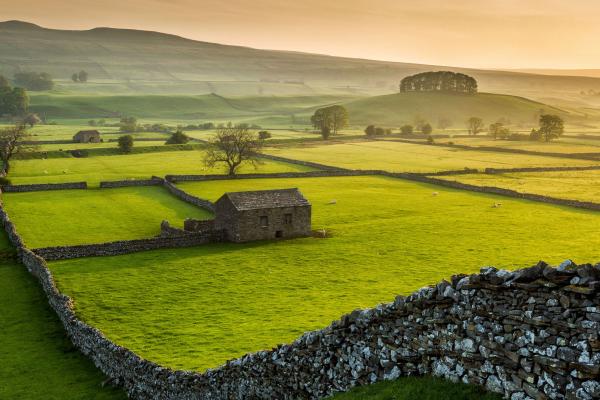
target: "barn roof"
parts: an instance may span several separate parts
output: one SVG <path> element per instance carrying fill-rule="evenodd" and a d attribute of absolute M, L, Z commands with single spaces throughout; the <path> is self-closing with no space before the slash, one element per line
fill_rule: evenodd
<path fill-rule="evenodd" d="M 268 190 L 256 191 L 234 192 L 225 193 L 217 202 L 221 201 L 226 198 L 231 202 L 238 211 L 261 209 L 278 208 L 301 206 L 310 206 L 310 204 L 297 188 L 292 188 L 288 189 Z"/>
<path fill-rule="evenodd" d="M 95 130 L 82 130 L 78 132 L 77 132 L 76 136 L 82 134 L 91 134 L 98 135 L 100 134 L 99 131 Z"/>

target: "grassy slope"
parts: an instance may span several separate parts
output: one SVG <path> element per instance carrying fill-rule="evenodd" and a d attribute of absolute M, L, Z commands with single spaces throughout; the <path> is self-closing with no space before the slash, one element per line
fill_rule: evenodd
<path fill-rule="evenodd" d="M 500 140 L 495 140 L 489 136 L 485 135 L 483 136 L 468 138 L 456 138 L 438 139 L 435 141 L 440 143 L 451 142 L 455 144 L 466 145 L 476 147 L 497 147 L 511 149 L 517 149 L 540 152 L 565 153 L 600 153 L 600 140 L 586 140 L 565 136 L 557 140 L 550 142 L 522 141 Z"/>
<path fill-rule="evenodd" d="M 23 266 L 7 260 L 1 260 L 0 268 L 0 335 L 0 398 L 5 399 L 90 400 L 126 399 L 122 391 L 109 387 L 102 388 L 101 383 L 106 379 L 87 359 L 74 349 L 66 337 L 61 324 L 49 306 L 39 285 Z M 0 247 L 5 250 L 7 246 L 5 235 L 2 233 Z"/>
<path fill-rule="evenodd" d="M 444 178 L 471 184 L 483 186 L 493 186 L 511 189 L 519 192 L 540 194 L 554 197 L 584 201 L 596 202 L 600 202 L 600 171 L 571 171 L 569 172 L 516 173 L 493 175 L 479 174 L 450 177 Z"/>
<path fill-rule="evenodd" d="M 32 248 L 62 245 L 71 245 L 152 237 L 160 234 L 160 222 L 165 219 L 175 226 L 182 227 L 184 218 L 206 219 L 211 217 L 210 213 L 180 200 L 161 187 L 133 187 L 129 188 L 18 193 L 7 193 L 3 195 L 6 210 L 16 224 L 27 245 Z"/>
<path fill-rule="evenodd" d="M 347 393 L 339 394 L 331 397 L 330 400 L 438 400 L 500 400 L 501 396 L 485 392 L 482 388 L 452 383 L 442 379 L 436 378 L 424 378 L 406 377 L 390 382 L 383 382 L 363 387 L 357 388 Z"/>
<path fill-rule="evenodd" d="M 526 155 L 499 153 L 422 145 L 396 142 L 368 141 L 358 141 L 353 143 L 329 144 L 318 143 L 296 147 L 288 147 L 268 148 L 267 152 L 271 154 L 296 159 L 352 169 L 381 169 L 396 172 L 432 172 L 444 170 L 455 170 L 467 167 L 480 169 L 488 167 L 503 168 L 510 168 L 530 166 L 554 166 L 595 165 L 590 161 Z"/>
<path fill-rule="evenodd" d="M 308 238 L 289 241 L 210 245 L 196 248 L 147 252 L 118 257 L 83 259 L 50 263 L 61 289 L 74 298 L 78 314 L 119 343 L 154 361 L 178 368 L 201 370 L 218 365 L 230 358 L 292 340 L 307 330 L 320 329 L 345 312 L 392 300 L 396 294 L 405 294 L 458 272 L 472 273 L 485 264 L 511 268 L 531 265 L 542 258 L 554 264 L 571 257 L 577 262 L 595 261 L 600 240 L 600 217 L 597 213 L 442 188 L 381 177 L 349 177 L 221 181 L 181 184 L 182 189 L 213 200 L 226 191 L 298 187 L 313 204 L 313 229 L 327 228 L 334 236 L 327 239 Z M 587 240 L 573 241 L 573 232 L 585 232 Z M 503 202 L 502 208 L 492 208 L 495 202 Z M 333 198 L 338 202 L 334 205 L 327 205 Z"/>
<path fill-rule="evenodd" d="M 103 156 L 84 158 L 61 158 L 49 159 L 17 160 L 13 162 L 10 178 L 13 184 L 34 183 L 57 183 L 62 182 L 85 181 L 92 185 L 97 185 L 99 181 L 138 178 L 147 179 L 152 175 L 163 176 L 167 174 L 194 174 L 223 173 L 224 169 L 220 166 L 212 169 L 205 168 L 202 161 L 204 152 L 200 151 L 176 151 L 172 152 L 149 153 L 126 155 Z M 240 172 L 271 172 L 306 171 L 310 168 L 290 164 L 271 161 L 266 161 L 257 171 L 251 166 L 243 166 Z"/>
<path fill-rule="evenodd" d="M 514 123 L 521 123 L 532 125 L 537 122 L 540 109 L 565 116 L 564 112 L 544 104 L 520 97 L 488 93 L 479 93 L 475 95 L 466 95 L 443 93 L 398 93 L 387 95 L 371 97 L 350 102 L 345 104 L 350 114 L 352 124 L 378 124 L 386 126 L 395 127 L 408 123 L 412 124 L 416 117 L 424 118 L 435 126 L 440 118 L 445 118 L 451 120 L 455 126 L 465 126 L 468 118 L 475 116 L 482 118 L 485 122 L 490 123 L 494 122 L 501 118 L 508 118 Z"/>

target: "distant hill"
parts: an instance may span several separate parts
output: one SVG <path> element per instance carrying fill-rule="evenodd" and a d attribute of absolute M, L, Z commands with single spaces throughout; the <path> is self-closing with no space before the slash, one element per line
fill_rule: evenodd
<path fill-rule="evenodd" d="M 295 52 L 263 50 L 195 41 L 172 35 L 154 32 L 107 28 L 98 28 L 82 31 L 73 31 L 46 29 L 33 24 L 16 21 L 0 22 L 0 72 L 10 77 L 17 71 L 45 71 L 62 81 L 56 90 L 99 92 L 182 94 L 218 93 L 223 95 L 304 94 L 326 93 L 379 94 L 394 92 L 402 77 L 420 72 L 444 69 L 468 74 L 476 77 L 482 91 L 516 94 L 528 97 L 555 96 L 592 89 L 600 91 L 600 78 L 551 76 L 489 70 L 483 70 L 345 58 Z M 71 74 L 82 69 L 89 73 L 91 82 L 85 85 L 69 83 Z"/>
<path fill-rule="evenodd" d="M 464 127 L 467 119 L 473 116 L 482 118 L 486 124 L 495 122 L 501 118 L 509 119 L 512 124 L 522 124 L 527 127 L 536 124 L 541 111 L 553 113 L 566 117 L 567 113 L 560 109 L 521 97 L 486 93 L 479 93 L 475 95 L 456 94 L 436 92 L 411 92 L 371 97 L 350 102 L 345 105 L 349 112 L 352 125 L 360 124 L 364 125 L 377 124 L 389 127 L 397 127 L 404 123 L 413 124 L 416 118 L 421 118 L 431 123 L 435 129 L 440 119 L 446 119 L 452 122 L 453 127 Z"/>

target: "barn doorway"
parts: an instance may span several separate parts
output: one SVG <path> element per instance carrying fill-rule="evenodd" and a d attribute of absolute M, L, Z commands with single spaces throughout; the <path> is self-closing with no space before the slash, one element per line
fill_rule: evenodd
<path fill-rule="evenodd" d="M 275 232 L 275 237 L 278 238 L 282 238 L 283 236 L 283 231 L 279 230 Z"/>

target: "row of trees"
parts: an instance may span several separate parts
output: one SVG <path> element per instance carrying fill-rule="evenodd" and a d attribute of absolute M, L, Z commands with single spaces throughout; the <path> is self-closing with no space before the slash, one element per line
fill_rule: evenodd
<path fill-rule="evenodd" d="M 543 114 L 539 118 L 539 129 L 532 129 L 532 130 L 528 138 L 533 141 L 544 141 L 549 142 L 562 136 L 564 132 L 564 121 L 559 115 Z M 508 139 L 514 137 L 519 139 L 524 135 L 512 134 L 509 128 L 505 126 L 504 122 L 499 121 L 489 125 L 487 133 L 495 139 Z M 472 117 L 468 120 L 469 132 L 470 134 L 475 135 L 484 130 L 484 124 L 482 119 L 477 117 Z"/>
<path fill-rule="evenodd" d="M 319 130 L 324 139 L 328 139 L 331 134 L 336 135 L 338 131 L 346 127 L 347 127 L 349 119 L 347 111 L 345 107 L 338 105 L 331 106 L 317 109 L 311 118 L 311 123 L 315 129 Z"/>
<path fill-rule="evenodd" d="M 477 93 L 478 87 L 477 81 L 472 77 L 465 74 L 448 71 L 440 71 L 436 72 L 425 72 L 403 78 L 399 87 L 401 92 L 434 92 L 432 91 L 446 92 L 465 93 L 472 94 Z"/>
<path fill-rule="evenodd" d="M 40 91 L 49 90 L 53 89 L 54 85 L 52 78 L 48 73 L 42 72 L 19 72 L 14 74 L 14 84 L 19 87 L 22 87 L 28 90 L 35 91 Z"/>
<path fill-rule="evenodd" d="M 29 97 L 25 89 L 18 87 L 11 87 L 7 79 L 0 75 L 0 117 L 4 115 L 15 116 L 22 116 L 26 114 L 29 106 Z"/>

